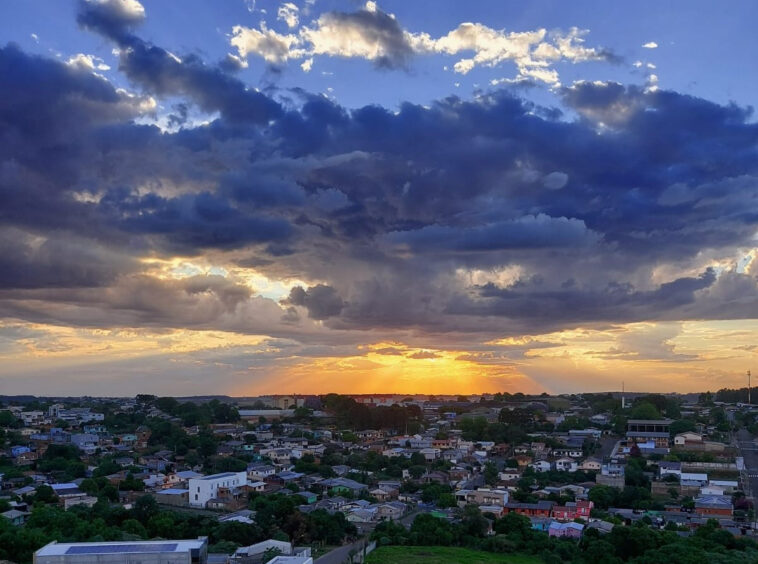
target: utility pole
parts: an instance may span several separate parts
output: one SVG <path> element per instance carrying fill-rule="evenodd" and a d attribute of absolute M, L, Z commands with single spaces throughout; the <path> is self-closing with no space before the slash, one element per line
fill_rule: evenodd
<path fill-rule="evenodd" d="M 751 371 L 749 370 L 747 371 L 748 385 L 748 402 L 747 400 L 748 405 L 751 405 Z"/>

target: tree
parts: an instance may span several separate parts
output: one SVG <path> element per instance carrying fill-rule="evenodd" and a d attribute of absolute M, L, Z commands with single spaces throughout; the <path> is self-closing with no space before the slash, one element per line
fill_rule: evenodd
<path fill-rule="evenodd" d="M 46 484 L 38 486 L 33 500 L 44 503 L 57 503 L 58 499 L 52 487 Z"/>
<path fill-rule="evenodd" d="M 410 474 L 414 479 L 418 479 L 424 474 L 425 470 L 426 470 L 424 466 L 416 465 L 409 467 L 408 470 Z"/>
<path fill-rule="evenodd" d="M 495 464 L 491 462 L 486 462 L 483 473 L 485 481 L 488 485 L 493 485 L 497 482 L 498 478 L 498 472 L 497 468 Z"/>
<path fill-rule="evenodd" d="M 274 547 L 270 547 L 265 550 L 262 557 L 262 562 L 267 563 L 272 560 L 277 556 L 281 554 L 281 549 Z"/>
<path fill-rule="evenodd" d="M 468 534 L 475 537 L 484 537 L 489 529 L 489 522 L 482 514 L 479 508 L 475 505 L 468 505 L 464 508 L 461 523 L 464 534 Z"/>
<path fill-rule="evenodd" d="M 672 436 L 679 434 L 684 432 L 695 431 L 695 422 L 691 420 L 687 419 L 679 419 L 670 424 L 670 432 Z"/>
<path fill-rule="evenodd" d="M 152 495 L 143 495 L 137 499 L 132 510 L 133 514 L 137 520 L 144 524 L 148 522 L 150 518 L 156 515 L 159 510 L 158 505 L 155 499 Z"/>
<path fill-rule="evenodd" d="M 588 493 L 589 500 L 592 501 L 597 508 L 604 510 L 616 504 L 618 497 L 618 490 L 612 487 L 603 485 L 598 485 L 591 488 Z"/>
<path fill-rule="evenodd" d="M 13 412 L 6 410 L 2 410 L 4 411 L 0 411 L 0 427 L 14 427 L 18 421 L 16 417 L 11 413 Z"/>
<path fill-rule="evenodd" d="M 630 417 L 633 419 L 646 419 L 650 420 L 661 419 L 662 417 L 656 406 L 648 402 L 641 402 L 633 406 Z"/>

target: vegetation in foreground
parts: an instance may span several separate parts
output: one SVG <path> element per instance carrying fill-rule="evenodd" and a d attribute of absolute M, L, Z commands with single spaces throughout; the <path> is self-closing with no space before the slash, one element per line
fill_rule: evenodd
<path fill-rule="evenodd" d="M 385 546 L 377 549 L 367 557 L 366 564 L 395 564 L 403 562 L 412 562 L 420 564 L 534 564 L 542 562 L 538 557 L 514 554 L 510 555 L 495 554 L 477 550 L 463 548 L 430 546 Z"/>

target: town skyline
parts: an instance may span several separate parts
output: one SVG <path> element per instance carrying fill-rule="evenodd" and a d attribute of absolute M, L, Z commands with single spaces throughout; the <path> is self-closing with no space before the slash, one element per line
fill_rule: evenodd
<path fill-rule="evenodd" d="M 602 6 L 593 2 L 512 4 L 440 2 L 434 11 L 420 3 L 388 2 L 236 0 L 219 4 L 126 0 L 34 1 L 0 5 L 0 367 L 0 394 L 127 396 L 138 390 L 159 395 L 307 393 L 547 393 L 598 392 L 621 387 L 648 392 L 696 392 L 741 387 L 758 354 L 758 126 L 753 109 L 758 78 L 747 72 L 758 42 L 749 24 L 758 14 L 755 2 L 734 2 L 727 11 L 704 0 L 677 6 Z"/>

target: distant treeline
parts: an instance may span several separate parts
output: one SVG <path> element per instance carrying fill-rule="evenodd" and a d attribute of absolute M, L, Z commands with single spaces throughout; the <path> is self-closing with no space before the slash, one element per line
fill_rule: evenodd
<path fill-rule="evenodd" d="M 403 432 L 410 422 L 417 422 L 421 416 L 421 409 L 416 405 L 401 406 L 401 405 L 371 407 L 357 402 L 352 397 L 335 394 L 329 394 L 321 398 L 324 409 L 336 418 L 339 426 L 355 429 L 392 429 Z"/>
<path fill-rule="evenodd" d="M 748 387 L 737 389 L 733 389 L 725 388 L 718 390 L 713 398 L 713 401 L 717 401 L 731 403 L 748 403 Z M 754 402 L 758 401 L 758 391 L 754 388 L 752 388 L 751 395 L 751 400 Z M 710 394 L 708 391 L 703 396 Z"/>

